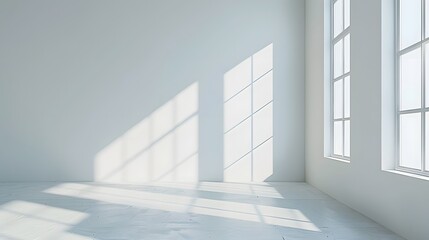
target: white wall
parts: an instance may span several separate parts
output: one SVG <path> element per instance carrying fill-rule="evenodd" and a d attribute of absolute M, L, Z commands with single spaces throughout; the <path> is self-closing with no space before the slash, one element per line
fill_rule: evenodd
<path fill-rule="evenodd" d="M 268 46 L 272 46 L 273 90 L 273 112 L 262 118 L 268 126 L 271 116 L 273 143 L 265 149 L 269 154 L 254 153 L 253 158 L 270 162 L 270 168 L 264 169 L 262 181 L 304 181 L 304 0 L 279 0 L 261 1 L 257 0 L 215 1 L 203 0 L 169 1 L 165 0 L 129 1 L 27 1 L 5 0 L 0 3 L 0 181 L 81 181 L 102 180 L 118 182 L 138 182 L 150 180 L 206 180 L 223 181 L 224 173 L 224 75 Z M 237 142 L 248 141 L 255 132 L 246 128 L 247 133 Z M 255 165 L 252 170 L 246 162 L 246 172 L 259 173 Z M 255 76 L 255 66 L 249 70 Z M 241 80 L 239 74 L 233 81 Z"/>
<path fill-rule="evenodd" d="M 324 5 L 324 0 L 306 0 L 306 7 L 306 141 L 306 179 L 311 184 L 408 239 L 417 240 L 425 240 L 429 234 L 428 224 L 429 220 L 429 181 L 382 170 L 382 159 L 384 168 L 390 164 L 384 164 L 393 160 L 389 150 L 389 119 L 391 107 L 388 100 L 393 101 L 392 95 L 387 94 L 393 80 L 388 68 L 390 63 L 388 51 L 385 47 L 391 46 L 392 36 L 391 22 L 392 0 L 351 0 L 351 150 L 351 163 L 345 163 L 324 157 L 324 73 Z"/>

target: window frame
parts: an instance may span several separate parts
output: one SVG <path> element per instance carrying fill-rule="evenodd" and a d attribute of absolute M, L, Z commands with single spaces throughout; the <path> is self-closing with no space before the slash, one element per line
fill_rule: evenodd
<path fill-rule="evenodd" d="M 329 78 L 330 98 L 330 111 L 329 115 L 330 129 L 330 157 L 341 160 L 349 162 L 351 157 L 351 151 L 349 156 L 345 156 L 345 122 L 348 120 L 351 127 L 351 110 L 349 116 L 347 117 L 344 116 L 345 112 L 345 80 L 348 76 L 351 84 L 351 65 L 349 71 L 345 73 L 344 67 L 345 65 L 345 47 L 344 40 L 348 35 L 351 41 L 351 19 L 349 19 L 349 26 L 345 29 L 345 5 L 343 0 L 343 29 L 336 37 L 334 31 L 334 14 L 334 5 L 338 0 L 329 0 L 330 4 L 330 30 L 329 34 L 330 60 L 330 74 Z M 342 107 L 343 117 L 335 119 L 334 114 L 334 83 L 340 80 L 344 81 L 343 82 L 342 91 Z M 341 75 L 335 77 L 334 68 L 334 50 L 335 44 L 342 40 L 343 42 L 342 47 L 343 57 L 342 55 L 343 70 Z M 334 126 L 335 122 L 342 122 L 342 155 L 334 154 Z M 351 64 L 351 55 L 349 51 L 350 60 L 349 58 Z M 351 133 L 349 133 L 349 137 L 350 138 Z M 351 143 L 350 139 L 349 139 L 349 143 Z M 350 144 L 349 149 L 352 145 Z M 349 5 L 350 10 L 351 6 Z"/>
<path fill-rule="evenodd" d="M 426 151 L 426 113 L 429 113 L 429 107 L 426 106 L 426 69 L 426 61 L 425 56 L 426 48 L 429 47 L 429 34 L 426 38 L 426 16 L 425 9 L 427 0 L 421 0 L 421 36 L 419 41 L 406 47 L 401 50 L 401 43 L 400 26 L 401 16 L 400 1 L 404 0 L 395 0 L 395 25 L 394 29 L 395 33 L 394 42 L 395 47 L 394 47 L 395 83 L 395 166 L 395 170 L 408 173 L 429 177 L 429 170 L 426 170 L 426 156 L 429 151 Z M 421 86 L 420 95 L 421 99 L 420 108 L 401 110 L 401 96 L 400 77 L 401 73 L 400 68 L 400 57 L 413 51 L 420 48 L 421 59 Z M 400 131 L 400 119 L 401 115 L 410 114 L 420 113 L 421 129 L 421 170 L 400 165 L 401 158 Z"/>

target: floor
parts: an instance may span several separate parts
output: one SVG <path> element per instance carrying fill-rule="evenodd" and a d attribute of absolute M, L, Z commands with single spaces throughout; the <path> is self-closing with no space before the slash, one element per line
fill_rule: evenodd
<path fill-rule="evenodd" d="M 321 239 L 352 240 L 397 240 L 402 239 L 376 223 L 331 198 L 305 183 L 242 184 L 205 182 L 196 184 L 160 183 L 145 185 L 115 185 L 87 183 L 4 184 L 0 184 L 0 239 L 23 240 L 38 239 L 74 239 L 78 240 L 97 239 L 145 239 L 149 240 L 168 239 L 198 239 L 270 240 Z"/>

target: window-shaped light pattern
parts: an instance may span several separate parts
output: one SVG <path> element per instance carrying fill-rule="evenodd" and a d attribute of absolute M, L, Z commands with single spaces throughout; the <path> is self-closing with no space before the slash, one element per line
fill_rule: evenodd
<path fill-rule="evenodd" d="M 224 74 L 224 181 L 231 182 L 259 182 L 268 181 L 268 179 L 273 173 L 273 111 L 274 107 L 273 86 L 274 82 L 273 71 L 273 44 L 271 43 L 247 58 Z"/>
<path fill-rule="evenodd" d="M 334 157 L 348 160 L 350 157 L 350 85 L 351 78 L 350 73 L 350 0 L 332 0 L 331 17 L 332 26 L 331 37 L 331 56 L 332 60 L 331 73 L 331 147 L 331 155 Z"/>
<path fill-rule="evenodd" d="M 398 152 L 397 157 L 397 169 L 404 171 L 426 175 L 429 175 L 429 145 L 428 141 L 429 127 L 428 113 L 429 109 L 429 97 L 428 92 L 429 88 L 429 84 L 427 75 L 429 67 L 429 62 L 426 56 L 429 54 L 428 38 L 429 34 L 429 0 L 397 0 L 396 19 L 397 30 L 396 45 L 396 59 L 397 89 L 396 93 L 397 97 L 397 148 Z"/>

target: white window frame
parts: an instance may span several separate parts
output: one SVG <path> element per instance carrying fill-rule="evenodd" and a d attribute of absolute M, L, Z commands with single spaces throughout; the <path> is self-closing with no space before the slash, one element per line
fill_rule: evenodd
<path fill-rule="evenodd" d="M 330 124 L 330 156 L 334 158 L 344 160 L 348 162 L 350 161 L 350 156 L 344 156 L 345 142 L 345 122 L 349 121 L 351 127 L 351 113 L 349 117 L 344 117 L 345 109 L 345 86 L 344 81 L 346 77 L 349 77 L 351 83 L 351 69 L 345 73 L 344 68 L 345 62 L 344 39 L 348 34 L 351 40 L 351 20 L 349 26 L 340 33 L 334 38 L 334 5 L 338 0 L 330 0 L 330 39 L 329 37 L 330 45 L 330 78 L 329 82 L 330 86 L 330 114 L 329 118 Z M 343 80 L 343 114 L 342 118 L 334 119 L 334 83 L 339 80 Z M 335 44 L 343 39 L 343 74 L 335 78 L 334 71 L 334 48 Z M 342 142 L 343 140 L 342 147 L 343 145 L 342 155 L 334 154 L 334 123 L 342 120 Z M 343 0 L 343 27 L 345 22 L 345 5 Z"/>
<path fill-rule="evenodd" d="M 429 176 L 429 171 L 425 170 L 426 166 L 425 155 L 427 154 L 425 148 L 427 139 L 426 138 L 426 128 L 425 124 L 426 120 L 426 113 L 429 112 L 429 107 L 426 107 L 425 72 L 425 45 L 429 46 L 429 37 L 425 37 L 425 10 L 426 0 L 421 0 L 421 40 L 401 50 L 400 47 L 400 0 L 395 0 L 395 74 L 395 127 L 396 131 L 395 132 L 395 169 L 399 171 L 426 176 Z M 400 57 L 420 47 L 421 53 L 421 104 L 420 108 L 408 110 L 400 110 Z M 421 164 L 422 168 L 420 170 L 403 166 L 400 165 L 400 116 L 404 114 L 409 114 L 412 113 L 421 113 Z"/>

